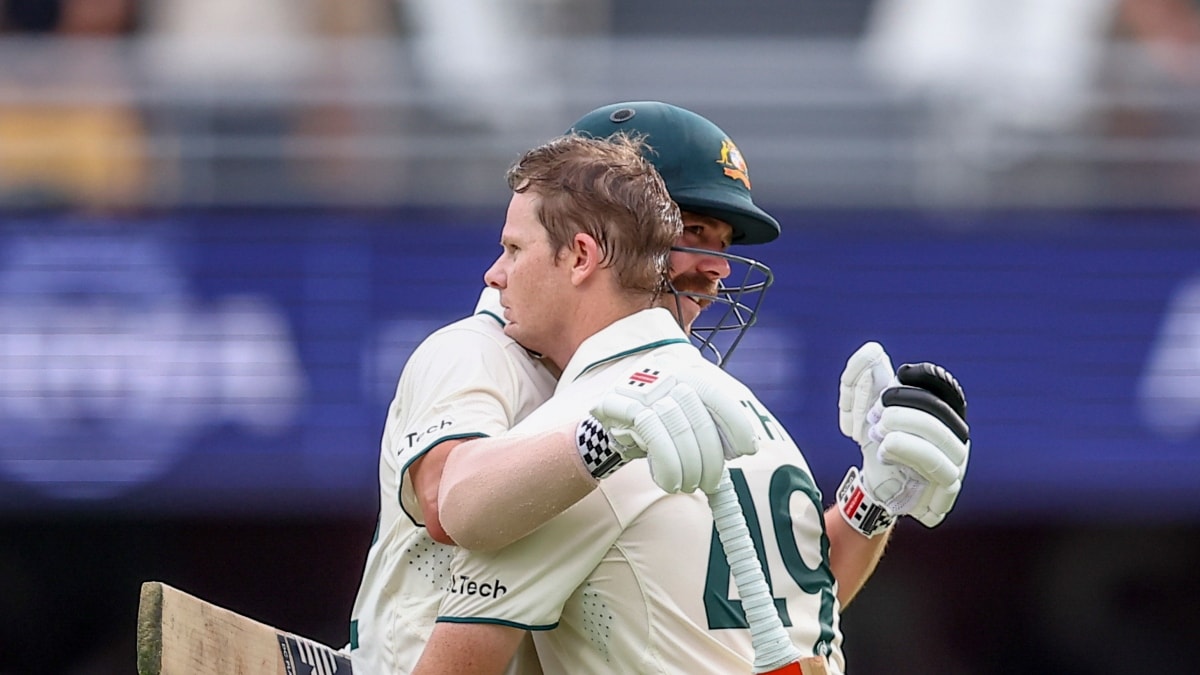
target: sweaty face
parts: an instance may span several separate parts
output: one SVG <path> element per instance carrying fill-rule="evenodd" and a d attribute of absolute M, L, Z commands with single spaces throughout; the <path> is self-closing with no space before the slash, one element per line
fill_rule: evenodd
<path fill-rule="evenodd" d="M 501 235 L 502 253 L 484 275 L 485 283 L 500 291 L 506 325 L 504 330 L 507 335 L 533 351 L 547 353 L 553 337 L 560 334 L 561 312 L 556 312 L 564 287 L 570 287 L 567 265 L 556 265 L 556 252 L 551 250 L 546 231 L 536 216 L 537 196 L 529 192 L 513 194 Z"/>
<path fill-rule="evenodd" d="M 731 273 L 729 262 L 725 257 L 673 250 L 670 255 L 671 276 L 673 285 L 677 291 L 715 295 L 720 281 L 728 277 Z M 732 241 L 733 228 L 719 219 L 683 211 L 682 218 L 684 227 L 681 235 L 675 242 L 676 246 L 719 252 L 727 251 Z M 660 300 L 660 304 L 670 310 L 685 329 L 689 330 L 702 310 L 709 304 L 708 300 L 664 293 Z"/>

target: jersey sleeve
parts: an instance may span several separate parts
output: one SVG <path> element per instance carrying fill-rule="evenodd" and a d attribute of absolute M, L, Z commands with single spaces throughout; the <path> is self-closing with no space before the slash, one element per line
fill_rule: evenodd
<path fill-rule="evenodd" d="M 511 363 L 512 353 L 501 343 L 480 331 L 461 329 L 442 330 L 428 337 L 413 353 L 403 371 L 385 428 L 384 441 L 387 450 L 398 467 L 400 502 L 408 516 L 417 524 L 423 524 L 421 510 L 407 473 L 408 467 L 428 450 L 445 441 L 497 435 L 508 430 L 513 423 L 514 407 L 519 395 L 518 370 Z"/>
<path fill-rule="evenodd" d="M 622 530 L 606 499 L 597 490 L 531 534 L 498 551 L 474 552 L 459 549 L 456 554 L 437 621 L 464 623 L 499 623 L 528 630 L 547 630 L 555 627 L 569 598 L 609 553 Z"/>

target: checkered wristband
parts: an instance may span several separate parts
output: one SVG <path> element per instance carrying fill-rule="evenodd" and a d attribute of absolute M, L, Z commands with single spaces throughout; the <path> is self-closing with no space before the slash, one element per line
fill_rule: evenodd
<path fill-rule="evenodd" d="M 843 518 L 851 527 L 868 537 L 873 537 L 887 530 L 896 519 L 883 505 L 878 503 L 868 494 L 863 485 L 860 473 L 856 467 L 850 467 L 836 494 L 837 498 L 837 507 Z"/>
<path fill-rule="evenodd" d="M 599 421 L 594 416 L 588 416 L 579 423 L 576 436 L 577 448 L 586 467 L 591 475 L 599 480 L 605 478 L 626 462 L 619 453 L 612 446 L 607 432 Z"/>

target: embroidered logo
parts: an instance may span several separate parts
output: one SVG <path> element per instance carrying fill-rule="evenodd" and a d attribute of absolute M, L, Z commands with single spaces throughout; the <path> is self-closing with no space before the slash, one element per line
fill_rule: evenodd
<path fill-rule="evenodd" d="M 721 164 L 725 175 L 735 180 L 742 182 L 749 191 L 751 187 L 748 172 L 748 167 L 743 156 L 734 143 L 729 139 L 723 139 L 720 158 L 717 163 Z"/>

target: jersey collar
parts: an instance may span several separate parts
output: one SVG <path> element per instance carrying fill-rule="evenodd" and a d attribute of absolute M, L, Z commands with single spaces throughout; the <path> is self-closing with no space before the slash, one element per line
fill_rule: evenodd
<path fill-rule="evenodd" d="M 668 344 L 691 344 L 670 312 L 662 307 L 643 310 L 615 322 L 591 336 L 582 343 L 564 369 L 559 381 L 559 388 L 571 382 L 592 369 L 606 363 Z"/>

